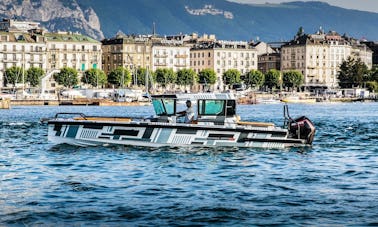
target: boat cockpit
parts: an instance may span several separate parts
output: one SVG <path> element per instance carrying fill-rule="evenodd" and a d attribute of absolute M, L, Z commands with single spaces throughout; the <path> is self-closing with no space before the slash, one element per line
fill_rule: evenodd
<path fill-rule="evenodd" d="M 184 123 L 183 117 L 179 115 L 179 111 L 185 110 L 185 101 L 190 100 L 193 104 L 194 113 L 196 113 L 194 119 L 191 123 L 195 124 L 210 125 L 218 125 L 233 124 L 237 121 L 236 108 L 236 100 L 232 94 L 226 93 L 212 94 L 187 94 L 165 95 L 158 95 L 152 96 L 152 102 L 156 116 L 152 120 L 158 122 L 180 123 Z"/>

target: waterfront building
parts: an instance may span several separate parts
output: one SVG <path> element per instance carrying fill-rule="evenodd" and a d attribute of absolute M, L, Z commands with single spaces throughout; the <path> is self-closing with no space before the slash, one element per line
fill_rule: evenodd
<path fill-rule="evenodd" d="M 151 68 L 151 60 L 152 36 L 131 36 L 119 33 L 114 38 L 106 39 L 102 40 L 102 57 L 103 71 L 107 74 L 118 67 L 123 67 L 127 68 L 131 71 L 141 67 L 149 69 Z"/>
<path fill-rule="evenodd" d="M 216 73 L 218 78 L 217 81 L 216 88 L 223 89 L 224 83 L 223 85 L 222 77 L 223 73 L 230 69 L 236 69 L 242 74 L 246 73 L 253 69 L 257 69 L 257 51 L 252 45 L 247 42 L 239 41 L 221 41 L 206 42 L 202 42 L 195 45 L 190 51 L 190 66 L 194 71 L 198 73 L 205 69 L 213 69 Z"/>
<path fill-rule="evenodd" d="M 256 50 L 258 55 L 258 70 L 265 74 L 266 73 L 270 70 L 273 69 L 280 70 L 281 59 L 280 48 L 274 48 L 269 44 L 264 42 L 258 41 L 260 42 L 254 43 L 252 44 Z"/>
<path fill-rule="evenodd" d="M 87 36 L 82 35 L 77 33 L 65 32 L 59 32 L 57 33 L 45 33 L 44 35 L 46 42 L 46 52 L 48 60 L 47 68 L 48 70 L 59 69 L 65 67 L 69 67 L 74 68 L 80 72 L 83 72 L 89 69 L 102 69 L 101 58 L 102 52 L 101 47 L 101 43 Z"/>
<path fill-rule="evenodd" d="M 373 57 L 372 61 L 373 65 L 378 66 L 378 42 L 370 41 L 363 41 L 361 42 L 370 48 L 373 52 Z"/>
<path fill-rule="evenodd" d="M 42 68 L 45 72 L 47 68 L 46 59 L 46 50 L 45 39 L 42 35 L 38 34 L 27 33 L 21 32 L 4 32 L 0 32 L 0 87 L 4 86 L 4 81 L 8 79 L 5 74 L 6 69 L 15 66 L 21 67 L 25 71 L 32 67 L 37 67 Z M 18 80 L 18 84 L 24 84 L 25 78 L 25 73 L 20 71 L 20 77 Z M 12 86 L 9 83 L 8 86 Z"/>
<path fill-rule="evenodd" d="M 258 56 L 258 70 L 261 72 L 265 74 L 266 73 L 270 70 L 274 69 L 277 70 L 281 70 L 281 54 L 279 53 L 265 53 L 267 54 L 262 54 Z"/>
<path fill-rule="evenodd" d="M 351 57 L 355 59 L 360 59 L 370 70 L 373 66 L 373 59 L 374 53 L 372 49 L 365 43 L 353 38 L 346 37 L 346 38 L 351 44 L 352 48 Z"/>
<path fill-rule="evenodd" d="M 251 45 L 256 49 L 257 55 L 269 54 L 276 53 L 277 53 L 277 49 L 273 48 L 272 47 L 272 46 L 267 43 L 259 41 L 255 43 L 252 42 Z"/>
<path fill-rule="evenodd" d="M 56 33 L 45 33 L 43 36 L 45 40 L 46 47 L 47 65 L 46 72 L 48 76 L 52 72 L 60 69 L 64 67 L 68 67 L 76 69 L 79 73 L 79 75 L 82 75 L 84 71 L 91 69 L 102 69 L 102 57 L 101 42 L 95 40 L 87 36 L 82 35 L 78 33 L 64 32 L 58 32 Z M 53 89 L 57 86 L 52 77 L 48 79 L 47 89 Z"/>
<path fill-rule="evenodd" d="M 189 55 L 190 51 L 190 47 L 186 46 L 183 41 L 179 40 L 173 40 L 175 39 L 170 40 L 163 38 L 161 39 L 156 39 L 153 41 L 151 58 L 152 62 L 152 70 L 154 71 L 159 68 L 169 68 L 176 72 L 181 69 L 190 68 L 190 60 Z"/>
<path fill-rule="evenodd" d="M 295 38 L 282 46 L 281 53 L 281 71 L 297 70 L 304 75 L 304 88 L 311 91 L 330 89 L 338 87 L 337 73 L 342 62 L 350 56 L 359 58 L 370 67 L 371 65 L 371 53 L 366 46 L 362 48 L 367 51 L 361 51 L 361 45 L 353 45 L 353 43 L 344 36 L 339 35 L 337 32 L 331 31 L 325 34 L 321 29 L 315 34 L 304 34 L 304 31 L 299 32 Z"/>

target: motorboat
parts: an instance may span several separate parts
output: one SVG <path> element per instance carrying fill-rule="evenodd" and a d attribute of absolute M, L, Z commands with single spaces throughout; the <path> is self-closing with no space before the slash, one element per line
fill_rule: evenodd
<path fill-rule="evenodd" d="M 286 103 L 315 103 L 317 102 L 316 98 L 309 98 L 297 96 L 289 96 L 287 97 L 286 97 L 280 100 L 283 102 Z"/>
<path fill-rule="evenodd" d="M 254 122 L 242 121 L 237 114 L 237 104 L 236 99 L 232 93 L 204 93 L 186 94 L 167 94 L 150 96 L 155 113 L 155 116 L 138 118 L 126 117 L 88 116 L 81 113 L 58 113 L 52 118 L 47 120 L 48 128 L 48 140 L 58 145 L 62 143 L 82 146 L 105 145 L 113 144 L 133 146 L 160 147 L 202 146 L 207 147 L 243 147 L 266 148 L 282 148 L 296 146 L 308 146 L 312 144 L 316 130 L 313 123 L 305 116 L 294 119 L 290 117 L 287 105 L 284 106 L 284 125 L 280 127 L 268 122 Z M 196 103 L 195 117 L 193 121 L 185 123 L 179 113 L 178 109 L 180 100 L 191 100 Z"/>

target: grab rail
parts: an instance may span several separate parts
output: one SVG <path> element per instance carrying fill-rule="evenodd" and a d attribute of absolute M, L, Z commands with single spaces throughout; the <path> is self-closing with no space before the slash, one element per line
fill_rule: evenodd
<path fill-rule="evenodd" d="M 71 112 L 63 112 L 59 113 L 56 113 L 55 118 L 58 118 L 60 114 L 61 115 L 79 115 L 86 120 L 88 118 L 86 118 L 87 116 L 86 115 L 82 113 L 73 112 L 69 113 Z"/>

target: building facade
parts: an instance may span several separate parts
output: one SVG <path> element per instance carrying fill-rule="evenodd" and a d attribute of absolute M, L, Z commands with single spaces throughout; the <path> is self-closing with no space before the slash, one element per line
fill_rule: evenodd
<path fill-rule="evenodd" d="M 160 68 L 169 68 L 176 72 L 182 69 L 189 68 L 190 66 L 190 47 L 184 45 L 183 41 L 175 40 L 169 40 L 162 38 L 164 39 L 156 40 L 154 41 L 152 47 L 152 53 L 151 57 L 152 63 L 152 70 L 154 71 Z"/>
<path fill-rule="evenodd" d="M 262 54 L 258 56 L 258 70 L 265 74 L 266 73 L 270 70 L 274 69 L 277 70 L 281 70 L 281 54 L 279 53 L 269 53 L 265 54 Z"/>
<path fill-rule="evenodd" d="M 246 42 L 238 41 L 216 41 L 214 42 L 208 42 L 200 43 L 193 47 L 190 51 L 190 66 L 194 71 L 198 73 L 204 69 L 213 69 L 216 73 L 218 77 L 216 87 L 223 90 L 224 85 L 222 79 L 223 73 L 230 69 L 236 69 L 242 74 L 246 73 L 253 69 L 257 70 L 257 52 L 255 48 L 251 45 Z"/>
<path fill-rule="evenodd" d="M 24 70 L 20 74 L 20 78 L 17 80 L 19 84 L 24 84 L 25 80 L 25 71 L 32 67 L 37 67 L 42 68 L 45 72 L 47 68 L 46 59 L 46 45 L 44 41 L 44 37 L 37 35 L 32 35 L 28 33 L 18 32 L 0 32 L 0 83 L 2 88 L 7 81 L 7 76 L 5 73 L 6 69 L 15 66 L 17 66 Z"/>
<path fill-rule="evenodd" d="M 123 67 L 127 68 L 131 71 L 141 67 L 149 69 L 151 68 L 151 51 L 152 45 L 151 36 L 129 36 L 122 34 L 117 34 L 116 37 L 102 40 L 102 50 L 103 54 L 102 57 L 103 71 L 107 74 L 118 67 Z"/>
<path fill-rule="evenodd" d="M 48 33 L 39 27 L 39 23 L 24 21 L 3 20 L 0 24 L 0 59 L 0 82 L 2 87 L 8 78 L 5 74 L 6 69 L 15 66 L 21 67 L 23 72 L 18 82 L 24 87 L 28 85 L 25 82 L 25 71 L 32 67 L 42 68 L 45 73 L 44 77 L 41 82 L 41 86 L 45 89 L 55 90 L 56 85 L 52 77 L 52 73 L 64 67 L 69 67 L 77 69 L 80 75 L 85 71 L 93 68 L 102 69 L 101 59 L 102 54 L 101 43 L 89 37 L 80 34 L 68 32 Z"/>
<path fill-rule="evenodd" d="M 48 61 L 47 64 L 47 69 L 48 71 L 65 67 L 70 67 L 75 69 L 82 73 L 83 72 L 89 69 L 102 69 L 102 56 L 101 43 L 93 39 L 83 35 L 75 33 L 65 32 L 60 32 L 58 33 L 46 33 L 44 34 L 46 45 L 46 53 Z"/>
<path fill-rule="evenodd" d="M 282 46 L 281 51 L 281 71 L 297 70 L 304 75 L 304 87 L 312 91 L 330 89 L 338 87 L 337 72 L 338 74 L 339 67 L 349 56 L 359 58 L 369 67 L 371 68 L 372 62 L 371 51 L 361 46 L 354 45 L 346 38 L 332 31 L 327 34 L 319 30 L 316 34 L 301 34 L 296 36 L 293 40 Z"/>

